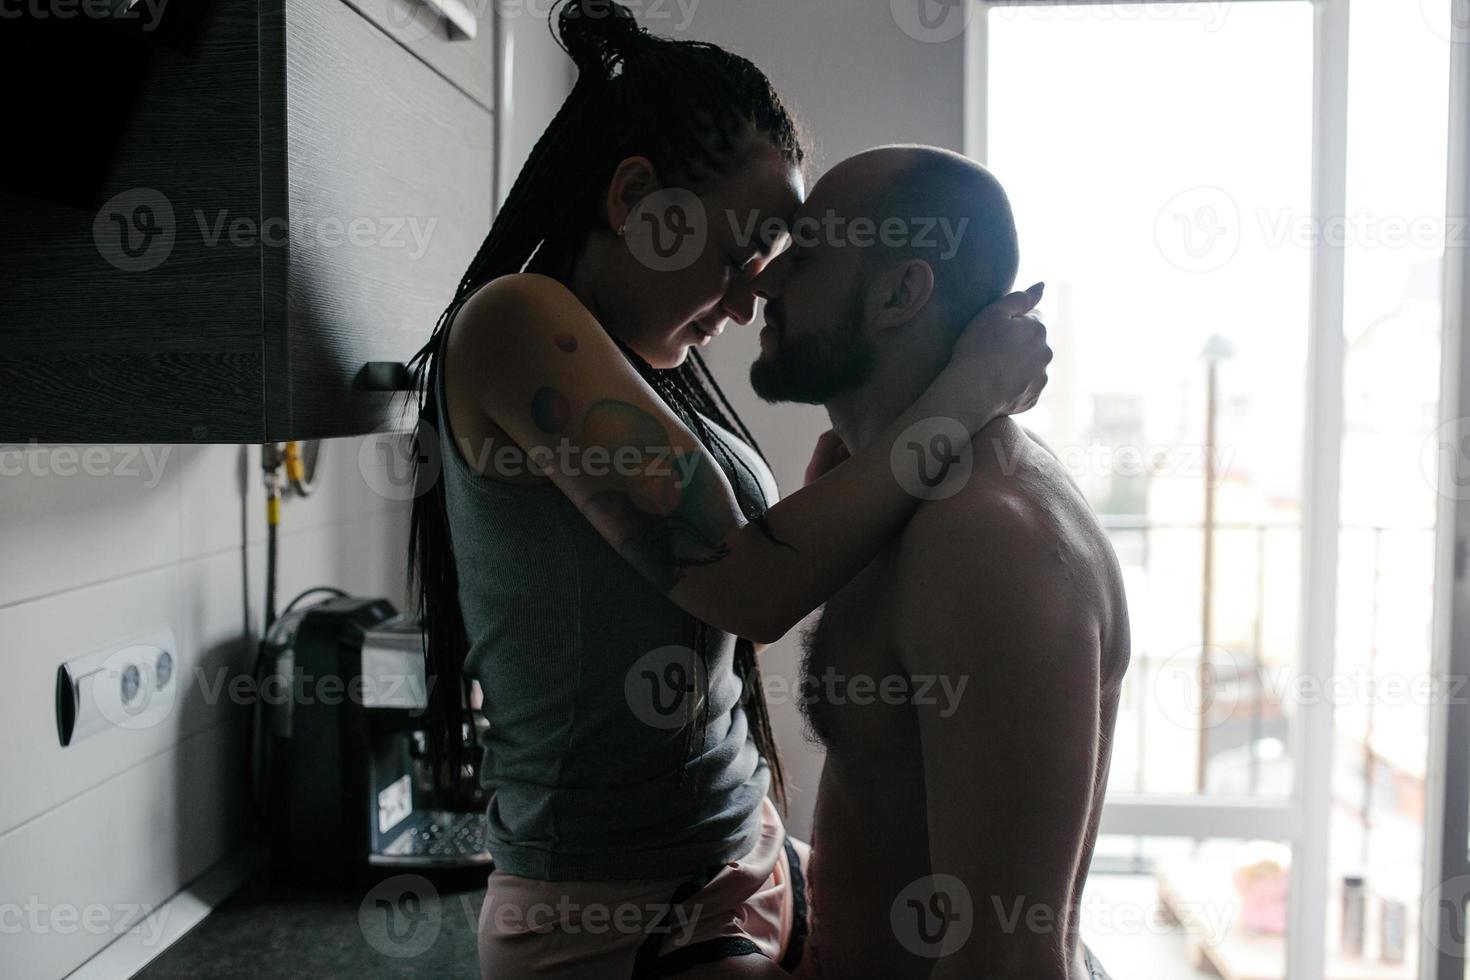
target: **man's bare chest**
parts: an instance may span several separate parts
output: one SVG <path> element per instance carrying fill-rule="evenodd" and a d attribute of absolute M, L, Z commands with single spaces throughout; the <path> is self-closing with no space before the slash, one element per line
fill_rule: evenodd
<path fill-rule="evenodd" d="M 825 605 L 817 624 L 807 632 L 805 667 L 800 687 L 802 706 L 813 729 L 830 751 L 885 755 L 910 753 L 917 745 L 917 730 L 912 708 L 914 684 L 902 664 L 900 653 L 903 624 L 899 622 L 893 559 L 880 556 Z"/>

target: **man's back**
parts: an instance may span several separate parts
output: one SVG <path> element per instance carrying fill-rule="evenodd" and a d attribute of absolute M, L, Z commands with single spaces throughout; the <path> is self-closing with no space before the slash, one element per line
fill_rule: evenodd
<path fill-rule="evenodd" d="M 1129 660 L 1129 631 L 1120 572 L 1107 537 L 1056 459 L 1009 420 L 999 420 L 975 438 L 971 473 L 958 494 L 924 504 L 893 546 L 829 603 L 808 647 L 808 717 L 829 751 L 818 800 L 812 875 L 816 920 L 813 954 L 822 975 L 833 977 L 1083 977 L 1075 913 L 1092 853 L 1105 786 L 1121 681 Z"/>

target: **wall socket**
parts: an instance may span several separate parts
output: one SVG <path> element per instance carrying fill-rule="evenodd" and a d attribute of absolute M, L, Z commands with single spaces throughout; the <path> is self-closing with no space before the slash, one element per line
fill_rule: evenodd
<path fill-rule="evenodd" d="M 56 707 L 58 737 L 63 747 L 112 728 L 138 730 L 161 723 L 172 711 L 179 692 L 177 645 L 172 628 L 157 629 L 124 645 L 107 648 L 61 664 L 56 675 Z"/>

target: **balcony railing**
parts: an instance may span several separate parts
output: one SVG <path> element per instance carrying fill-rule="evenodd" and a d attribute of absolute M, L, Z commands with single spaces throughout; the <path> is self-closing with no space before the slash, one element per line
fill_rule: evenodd
<path fill-rule="evenodd" d="M 1132 778 L 1112 787 L 1113 792 L 1141 795 L 1160 792 L 1148 785 L 1150 737 L 1179 739 L 1179 728 L 1151 733 L 1150 722 L 1158 723 L 1158 669 L 1169 663 L 1177 670 L 1182 650 L 1198 658 L 1208 645 L 1215 652 L 1205 659 L 1197 694 L 1199 759 L 1218 762 L 1226 753 L 1243 751 L 1246 770 L 1243 785 L 1236 784 L 1220 795 L 1251 798 L 1279 798 L 1286 793 L 1263 780 L 1265 765 L 1288 767 L 1295 761 L 1260 751 L 1273 738 L 1289 746 L 1290 706 L 1281 703 L 1269 679 L 1270 670 L 1295 667 L 1295 662 L 1282 662 L 1280 643 L 1273 659 L 1266 637 L 1266 607 L 1273 590 L 1297 582 L 1299 567 L 1283 568 L 1283 547 L 1298 561 L 1299 550 L 1272 536 L 1300 537 L 1299 522 L 1219 522 L 1214 524 L 1216 573 L 1211 579 L 1216 594 L 1228 591 L 1238 613 L 1245 598 L 1239 590 L 1249 590 L 1247 624 L 1238 615 L 1217 631 L 1228 639 L 1204 638 L 1196 618 L 1193 636 L 1182 632 L 1170 638 L 1166 649 L 1152 648 L 1136 611 L 1134 615 L 1134 650 L 1125 690 L 1121 724 L 1131 724 L 1133 739 Z M 1369 561 L 1343 562 L 1341 575 L 1368 576 L 1367 638 L 1357 634 L 1339 636 L 1339 649 L 1367 640 L 1369 672 L 1377 672 L 1379 626 L 1385 591 L 1403 587 L 1404 569 L 1385 567 L 1385 545 L 1397 536 L 1416 537 L 1432 550 L 1432 527 L 1343 524 L 1342 535 L 1366 535 Z M 1168 522 L 1133 516 L 1101 515 L 1102 522 L 1126 570 L 1140 572 L 1151 587 L 1155 553 L 1163 535 L 1197 536 L 1202 544 L 1205 528 L 1201 522 Z M 1375 778 L 1394 766 L 1373 750 L 1374 703 L 1365 703 L 1366 731 L 1338 733 L 1362 742 L 1363 818 L 1368 820 Z M 1247 582 L 1238 574 L 1221 577 L 1221 553 L 1230 554 L 1239 566 L 1243 545 L 1254 553 Z M 1220 690 L 1204 690 L 1209 685 L 1228 687 L 1229 724 L 1204 716 L 1220 709 Z M 1204 796 L 1208 778 L 1197 781 L 1194 796 Z M 1425 666 L 1427 670 L 1428 622 L 1424 623 Z M 1196 592 L 1195 607 L 1202 610 L 1206 597 Z M 1421 573 L 1429 577 L 1433 565 L 1426 560 Z M 1182 707 L 1169 712 L 1177 722 Z M 1394 670 L 1403 671 L 1406 665 L 1395 662 Z"/>

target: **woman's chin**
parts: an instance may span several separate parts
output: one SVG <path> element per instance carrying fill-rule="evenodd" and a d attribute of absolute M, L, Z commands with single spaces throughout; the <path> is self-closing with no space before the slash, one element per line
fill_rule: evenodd
<path fill-rule="evenodd" d="M 692 328 L 684 331 L 666 351 L 660 352 L 658 363 L 650 359 L 650 363 L 663 369 L 677 368 L 683 364 L 692 350 L 709 347 L 717 335 L 703 333 Z"/>
<path fill-rule="evenodd" d="M 670 370 L 682 366 L 686 360 L 692 344 L 685 342 L 685 343 L 673 346 L 653 352 L 653 356 L 645 355 L 645 359 L 653 368 L 661 370 Z"/>

